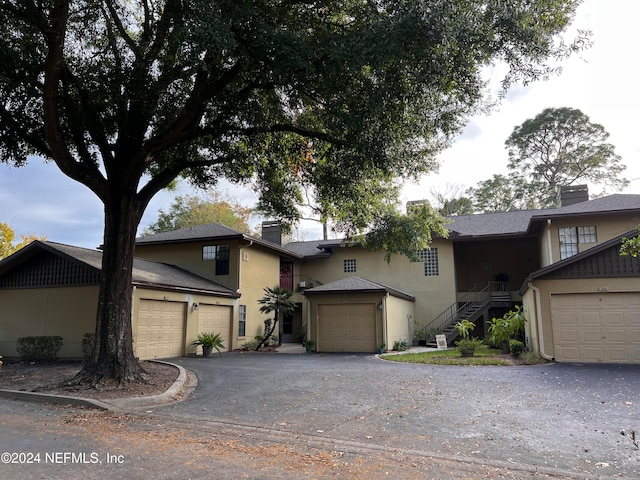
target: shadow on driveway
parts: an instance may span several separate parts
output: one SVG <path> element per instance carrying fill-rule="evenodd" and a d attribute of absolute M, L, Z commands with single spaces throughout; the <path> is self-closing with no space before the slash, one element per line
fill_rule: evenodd
<path fill-rule="evenodd" d="M 203 418 L 233 424 L 255 426 L 274 430 L 432 453 L 438 455 L 484 459 L 543 468 L 553 468 L 591 474 L 637 478 L 640 471 L 640 452 L 630 439 L 633 430 L 640 439 L 640 367 L 630 365 L 604 365 L 558 364 L 511 367 L 469 367 L 402 364 L 381 360 L 374 356 L 361 354 L 309 354 L 243 353 L 233 352 L 209 358 L 182 358 L 170 360 L 197 373 L 199 385 L 189 398 L 179 404 L 155 409 L 154 413 Z"/>

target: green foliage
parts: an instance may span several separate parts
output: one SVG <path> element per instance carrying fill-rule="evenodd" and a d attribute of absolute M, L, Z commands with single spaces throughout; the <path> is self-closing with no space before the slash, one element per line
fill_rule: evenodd
<path fill-rule="evenodd" d="M 476 350 L 484 346 L 484 342 L 480 339 L 476 337 L 470 339 L 466 337 L 456 342 L 456 349 L 463 355 L 468 353 L 472 355 Z"/>
<path fill-rule="evenodd" d="M 257 340 L 252 340 L 245 342 L 242 346 L 243 349 L 249 351 L 253 351 L 257 350 L 260 341 L 256 339 Z"/>
<path fill-rule="evenodd" d="M 509 347 L 509 352 L 512 356 L 517 357 L 521 355 L 525 350 L 525 345 L 522 341 L 514 339 L 510 339 L 508 343 Z"/>
<path fill-rule="evenodd" d="M 95 344 L 95 333 L 85 333 L 82 340 L 81 345 L 82 350 L 83 354 L 83 358 L 86 360 L 90 359 L 92 356 Z"/>
<path fill-rule="evenodd" d="M 516 127 L 505 143 L 509 154 L 508 168 L 519 180 L 528 182 L 536 178 L 534 195 L 542 208 L 559 206 L 559 188 L 582 182 L 587 182 L 611 187 L 619 191 L 628 185 L 628 180 L 621 176 L 626 167 L 622 163 L 612 144 L 606 143 L 609 135 L 602 125 L 593 123 L 580 109 L 564 108 L 548 108 L 535 117 Z"/>
<path fill-rule="evenodd" d="M 368 249 L 385 251 L 385 260 L 389 262 L 393 254 L 403 254 L 413 261 L 418 260 L 417 251 L 430 247 L 433 237 L 447 238 L 448 234 L 443 217 L 428 204 L 418 204 L 409 209 L 405 215 L 390 211 L 385 215 L 377 218 L 374 222 L 371 231 L 365 235 L 353 236 L 346 244 L 358 243 Z"/>
<path fill-rule="evenodd" d="M 196 340 L 191 343 L 195 346 L 200 346 L 208 348 L 215 348 L 219 354 L 224 347 L 225 349 L 223 340 L 221 336 L 221 332 L 216 334 L 212 332 L 202 332 L 198 334 Z"/>
<path fill-rule="evenodd" d="M 457 330 L 459 335 L 464 339 L 468 339 L 469 335 L 475 328 L 475 324 L 469 320 L 463 319 L 454 325 Z"/>
<path fill-rule="evenodd" d="M 523 365 L 535 365 L 547 363 L 549 361 L 545 359 L 538 354 L 534 352 L 530 351 L 525 351 L 520 354 L 519 358 Z"/>
<path fill-rule="evenodd" d="M 640 254 L 640 226 L 637 228 L 638 232 L 635 236 L 627 238 L 625 237 L 622 238 L 622 243 L 620 249 L 620 255 L 625 256 L 638 257 Z"/>
<path fill-rule="evenodd" d="M 264 320 L 265 328 L 265 333 L 263 337 L 256 348 L 256 351 L 265 344 L 270 341 L 274 332 L 280 315 L 286 315 L 292 313 L 296 308 L 296 303 L 291 300 L 293 292 L 279 286 L 264 288 L 265 296 L 257 301 L 261 306 L 259 311 L 264 314 L 273 314 L 273 320 L 269 318 Z"/>
<path fill-rule="evenodd" d="M 474 211 L 478 211 L 486 213 L 539 208 L 541 206 L 534 195 L 535 187 L 532 183 L 514 176 L 507 176 L 496 174 L 489 180 L 480 181 L 477 186 L 467 190 L 467 194 L 471 197 Z"/>
<path fill-rule="evenodd" d="M 58 354 L 63 344 L 63 338 L 60 336 L 31 336 L 18 338 L 16 344 L 16 348 L 23 361 L 34 362 L 45 362 L 56 361 L 58 358 Z"/>
<path fill-rule="evenodd" d="M 524 310 L 517 304 L 514 309 L 510 311 L 500 318 L 493 317 L 488 323 L 488 334 L 489 332 L 488 342 L 495 347 L 502 348 L 506 351 L 510 351 L 508 343 L 510 339 L 517 339 L 523 334 L 526 321 Z"/>
<path fill-rule="evenodd" d="M 394 341 L 393 348 L 394 351 L 405 351 L 409 349 L 409 343 L 406 339 L 402 339 L 400 340 Z"/>
<path fill-rule="evenodd" d="M 210 195 L 210 199 L 204 199 L 197 196 L 189 195 L 176 197 L 167 212 L 160 210 L 157 221 L 148 226 L 144 233 L 148 235 L 213 223 L 219 223 L 245 233 L 251 233 L 249 222 L 252 215 L 252 210 L 214 191 Z"/>

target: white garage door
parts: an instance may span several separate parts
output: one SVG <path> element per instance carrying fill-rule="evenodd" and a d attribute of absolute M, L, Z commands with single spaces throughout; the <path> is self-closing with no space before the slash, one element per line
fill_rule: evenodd
<path fill-rule="evenodd" d="M 140 299 L 137 330 L 134 334 L 136 355 L 141 359 L 147 359 L 183 356 L 186 307 L 186 303 L 154 300 Z"/>
<path fill-rule="evenodd" d="M 198 316 L 198 333 L 205 332 L 212 332 L 216 334 L 220 333 L 224 343 L 224 348 L 220 351 L 227 351 L 231 348 L 232 316 L 232 310 L 230 306 L 208 305 L 200 303 L 199 307 Z"/>
<path fill-rule="evenodd" d="M 330 304 L 318 305 L 318 341 L 317 350 L 325 352 L 375 352 L 377 347 L 376 336 L 376 306 L 373 302 L 369 304 Z"/>
<path fill-rule="evenodd" d="M 640 293 L 603 293 L 594 294 L 551 294 L 551 303 L 555 354 L 557 361 L 592 363 L 596 362 L 611 363 L 640 363 Z"/>

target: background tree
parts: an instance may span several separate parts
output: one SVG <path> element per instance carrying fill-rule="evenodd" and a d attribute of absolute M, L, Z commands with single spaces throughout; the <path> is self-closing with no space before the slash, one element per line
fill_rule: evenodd
<path fill-rule="evenodd" d="M 212 223 L 219 223 L 239 231 L 249 234 L 253 233 L 249 221 L 253 214 L 252 209 L 244 206 L 219 192 L 211 192 L 207 200 L 195 195 L 176 196 L 168 211 L 159 210 L 159 215 L 157 220 L 145 229 L 144 234 L 148 235 Z"/>
<path fill-rule="evenodd" d="M 637 257 L 640 255 L 640 225 L 637 229 L 638 233 L 636 235 L 629 237 L 623 237 L 621 246 L 620 251 L 620 255 L 624 256 L 628 256 Z"/>
<path fill-rule="evenodd" d="M 15 240 L 15 232 L 8 224 L 0 222 L 0 260 L 14 253 L 35 240 L 46 240 L 46 237 L 39 237 L 31 234 L 27 235 L 20 235 L 21 241 L 16 243 Z"/>
<path fill-rule="evenodd" d="M 297 221 L 300 190 L 293 165 L 303 165 L 305 175 L 316 184 L 322 202 L 333 202 L 345 225 L 361 228 L 362 211 L 369 208 L 366 195 L 359 203 L 354 188 L 380 176 L 415 178 L 432 168 L 435 156 L 478 108 L 485 94 L 484 67 L 503 61 L 509 67 L 503 85 L 540 79 L 554 71 L 549 59 L 561 59 L 586 43 L 583 34 L 569 47 L 558 39 L 575 15 L 578 0 L 363 2 L 359 1 L 275 2 L 264 0 L 45 0 L 41 1 L 3 0 L 0 4 L 0 98 L 0 159 L 22 166 L 34 154 L 54 161 L 63 173 L 90 188 L 104 204 L 105 230 L 94 352 L 76 379 L 93 384 L 112 377 L 124 383 L 141 379 L 140 368 L 134 357 L 131 326 L 131 276 L 137 227 L 151 198 L 181 174 L 195 185 L 209 188 L 224 177 L 233 182 L 251 182 L 277 218 L 290 222 Z M 302 158 L 305 145 L 313 149 L 312 163 Z M 351 213 L 345 209 L 355 203 L 359 209 Z"/>
<path fill-rule="evenodd" d="M 485 213 L 496 212 L 503 212 L 515 210 L 522 210 L 540 208 L 536 194 L 537 188 L 542 188 L 536 184 L 517 177 L 509 177 L 499 174 L 494 174 L 492 178 L 479 182 L 477 187 L 473 187 L 467 190 L 467 194 L 470 196 L 474 210 Z"/>
<path fill-rule="evenodd" d="M 438 188 L 431 188 L 430 193 L 434 207 L 441 215 L 446 216 L 466 215 L 474 213 L 474 208 L 473 203 L 469 197 L 465 193 L 463 185 L 447 183 L 444 187 Z"/>
<path fill-rule="evenodd" d="M 626 167 L 621 164 L 621 158 L 615 153 L 613 144 L 606 143 L 609 136 L 603 126 L 591 122 L 579 109 L 566 108 L 548 108 L 534 118 L 527 120 L 521 125 L 516 127 L 505 143 L 509 154 L 509 169 L 519 181 L 536 180 L 535 197 L 541 207 L 559 207 L 559 187 L 584 182 L 588 182 L 608 186 L 621 191 L 629 182 L 621 175 Z"/>

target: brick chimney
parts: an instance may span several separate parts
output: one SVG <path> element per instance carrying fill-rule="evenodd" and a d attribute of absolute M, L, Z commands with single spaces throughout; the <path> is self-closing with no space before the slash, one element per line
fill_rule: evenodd
<path fill-rule="evenodd" d="M 589 199 L 588 190 L 588 185 L 571 185 L 569 186 L 564 186 L 560 188 L 560 206 L 563 207 L 590 200 Z"/>

